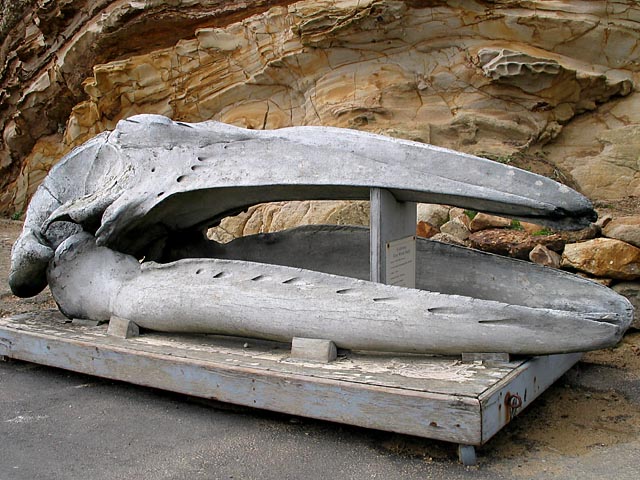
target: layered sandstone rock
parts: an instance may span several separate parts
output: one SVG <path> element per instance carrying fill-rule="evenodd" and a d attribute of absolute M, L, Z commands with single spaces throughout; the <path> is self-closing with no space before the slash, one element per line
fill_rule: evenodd
<path fill-rule="evenodd" d="M 51 0 L 25 3 L 24 16 L 3 16 L 0 56 L 0 130 L 0 212 L 22 212 L 28 198 L 53 162 L 76 145 L 133 113 L 161 113 L 186 122 L 215 119 L 250 128 L 277 128 L 290 125 L 319 124 L 363 129 L 454 148 L 510 162 L 521 152 L 535 153 L 558 179 L 574 180 L 577 187 L 596 200 L 640 194 L 640 169 L 637 158 L 640 123 L 639 95 L 633 93 L 640 70 L 639 26 L 640 8 L 634 0 L 613 2 L 573 1 L 536 1 L 300 0 L 195 1 Z"/>

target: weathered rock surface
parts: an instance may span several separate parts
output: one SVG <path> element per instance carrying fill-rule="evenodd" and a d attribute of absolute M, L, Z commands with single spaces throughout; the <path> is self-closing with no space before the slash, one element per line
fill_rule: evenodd
<path fill-rule="evenodd" d="M 631 244 L 637 247 L 640 247 L 640 215 L 618 217 L 607 223 L 602 232 L 606 237 L 620 240 Z"/>
<path fill-rule="evenodd" d="M 566 245 L 562 257 L 562 266 L 575 269 L 599 277 L 606 277 L 623 280 L 633 280 L 640 277 L 640 249 L 622 241 L 608 238 L 597 238 L 584 242 Z"/>
<path fill-rule="evenodd" d="M 536 245 L 542 245 L 552 250 L 562 251 L 564 243 L 558 235 L 549 235 L 533 236 L 526 232 L 520 230 L 498 229 L 490 229 L 472 233 L 469 237 L 469 242 L 471 247 L 481 250 L 502 255 L 523 259 L 529 259 L 529 255 Z"/>
<path fill-rule="evenodd" d="M 635 314 L 633 322 L 631 326 L 637 329 L 640 329 L 640 282 L 621 282 L 613 286 L 613 290 L 622 295 L 626 297 L 633 305 L 635 310 Z"/>
<path fill-rule="evenodd" d="M 106 0 L 61 0 L 29 3 L 23 16 L 3 11 L 0 42 L 0 131 L 0 213 L 20 212 L 46 171 L 61 155 L 98 132 L 113 128 L 118 120 L 136 113 L 161 113 L 186 122 L 215 119 L 250 128 L 270 128 L 307 124 L 350 127 L 432 143 L 508 161 L 514 153 L 546 150 L 546 161 L 594 200 L 640 194 L 640 170 L 637 159 L 640 124 L 640 95 L 632 93 L 640 74 L 638 39 L 640 7 L 634 0 L 623 0 L 615 3 L 582 1 L 428 2 L 389 0 L 252 0 L 240 2 L 180 0 L 175 2 Z"/>
<path fill-rule="evenodd" d="M 561 256 L 557 253 L 544 246 L 545 245 L 537 244 L 529 254 L 529 258 L 531 261 L 540 265 L 556 268 L 559 268 L 561 263 Z"/>

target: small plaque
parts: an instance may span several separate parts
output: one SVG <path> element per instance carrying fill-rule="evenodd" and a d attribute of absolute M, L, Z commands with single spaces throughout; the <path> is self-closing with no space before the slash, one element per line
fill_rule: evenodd
<path fill-rule="evenodd" d="M 416 268 L 416 236 L 408 236 L 408 237 L 390 242 L 386 243 L 386 284 L 410 288 L 415 288 Z"/>

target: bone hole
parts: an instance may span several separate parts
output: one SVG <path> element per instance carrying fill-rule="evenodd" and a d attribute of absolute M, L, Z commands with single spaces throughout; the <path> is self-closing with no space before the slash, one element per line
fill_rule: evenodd
<path fill-rule="evenodd" d="M 176 182 L 180 183 L 181 182 L 186 179 L 186 175 L 181 175 L 183 176 L 179 176 L 176 180 Z"/>
<path fill-rule="evenodd" d="M 265 278 L 264 277 L 263 275 L 259 275 L 250 279 L 252 280 L 250 281 L 259 281 Z"/>
<path fill-rule="evenodd" d="M 338 294 L 345 294 L 350 292 L 354 289 L 348 288 L 344 289 L 338 290 L 335 292 Z"/>
<path fill-rule="evenodd" d="M 444 306 L 446 307 L 435 307 L 427 308 L 427 312 L 436 314 L 449 315 L 458 314 L 466 312 L 466 310 L 462 310 L 458 307 L 448 307 Z"/>
<path fill-rule="evenodd" d="M 197 159 L 198 161 L 202 161 L 206 160 L 206 157 L 204 157 L 198 156 Z"/>
<path fill-rule="evenodd" d="M 156 171 L 156 168 L 154 167 L 152 167 L 151 170 L 152 173 Z"/>
<path fill-rule="evenodd" d="M 383 297 L 379 298 L 373 298 L 373 301 L 376 302 L 385 302 L 397 300 L 397 298 L 395 297 Z"/>
<path fill-rule="evenodd" d="M 196 270 L 195 274 L 197 275 L 203 272 L 203 269 L 200 269 Z"/>
<path fill-rule="evenodd" d="M 157 197 L 162 197 L 160 196 L 164 195 L 164 192 L 161 192 L 157 194 Z"/>
<path fill-rule="evenodd" d="M 222 271 L 218 273 L 214 275 L 213 274 L 213 278 L 221 278 L 225 276 L 226 276 L 226 272 Z"/>
<path fill-rule="evenodd" d="M 295 277 L 291 278 L 282 282 L 284 284 L 292 284 L 298 282 L 300 280 L 299 277 Z"/>

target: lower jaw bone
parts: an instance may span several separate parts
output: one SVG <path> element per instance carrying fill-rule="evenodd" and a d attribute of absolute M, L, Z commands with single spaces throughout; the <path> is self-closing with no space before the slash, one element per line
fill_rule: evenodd
<path fill-rule="evenodd" d="M 625 315 L 595 313 L 591 311 L 568 311 L 557 308 L 538 308 L 478 298 L 391 286 L 293 267 L 257 263 L 240 260 L 198 258 L 181 260 L 166 264 L 140 263 L 133 257 L 97 245 L 90 234 L 78 234 L 61 243 L 48 270 L 48 280 L 53 294 L 64 313 L 73 317 L 107 320 L 112 316 L 124 317 L 144 328 L 160 331 L 202 333 L 245 336 L 288 342 L 294 337 L 325 338 L 346 349 L 417 353 L 455 354 L 466 352 L 503 352 L 515 354 L 545 354 L 587 350 L 615 344 L 624 331 Z"/>

